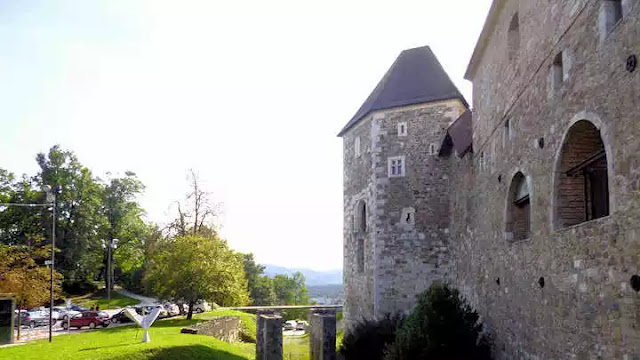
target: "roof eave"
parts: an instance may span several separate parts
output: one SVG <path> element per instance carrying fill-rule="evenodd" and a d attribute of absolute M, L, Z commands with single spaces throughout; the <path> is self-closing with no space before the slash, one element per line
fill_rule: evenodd
<path fill-rule="evenodd" d="M 491 6 L 481 33 L 464 76 L 465 79 L 472 81 L 477 69 L 478 64 L 482 57 L 486 48 L 490 36 L 497 23 L 498 16 L 504 5 L 507 0 L 494 0 Z"/>
<path fill-rule="evenodd" d="M 373 109 L 368 112 L 363 114 L 359 119 L 351 123 L 346 126 L 338 133 L 337 137 L 341 137 L 352 128 L 354 127 L 361 121 L 372 113 L 376 111 L 386 110 L 415 105 L 422 104 L 437 102 L 442 101 L 454 100 L 456 99 L 460 101 L 465 107 L 465 108 L 469 109 L 469 105 L 468 103 L 462 94 L 458 95 L 460 96 L 446 97 L 439 99 L 433 100 L 426 102 L 419 102 L 404 104 L 392 107 L 380 109 Z"/>

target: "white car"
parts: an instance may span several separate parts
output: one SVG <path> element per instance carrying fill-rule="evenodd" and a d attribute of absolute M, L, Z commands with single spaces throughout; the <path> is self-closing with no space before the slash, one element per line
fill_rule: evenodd
<path fill-rule="evenodd" d="M 70 318 L 71 318 L 80 313 L 80 312 L 62 307 L 54 307 L 54 318 L 56 315 L 55 316 L 56 312 L 58 315 L 57 319 L 60 320 L 66 321 Z"/>
<path fill-rule="evenodd" d="M 197 313 L 207 312 L 212 310 L 212 308 L 208 303 L 207 301 L 203 300 L 198 300 L 193 306 L 193 311 Z"/>
<path fill-rule="evenodd" d="M 297 322 L 294 320 L 289 320 L 285 322 L 283 328 L 286 331 L 291 330 L 295 330 L 297 326 Z"/>
<path fill-rule="evenodd" d="M 163 305 L 164 309 L 167 311 L 170 316 L 172 316 L 180 314 L 180 310 L 178 306 L 178 305 L 171 303 L 166 303 L 164 304 Z"/>

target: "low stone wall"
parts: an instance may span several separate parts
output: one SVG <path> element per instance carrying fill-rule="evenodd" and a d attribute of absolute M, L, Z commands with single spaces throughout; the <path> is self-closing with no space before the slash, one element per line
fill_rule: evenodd
<path fill-rule="evenodd" d="M 241 326 L 240 317 L 226 316 L 224 317 L 216 318 L 212 320 L 199 323 L 189 327 L 181 329 L 181 333 L 194 334 L 212 336 L 227 342 L 235 342 L 239 340 Z"/>

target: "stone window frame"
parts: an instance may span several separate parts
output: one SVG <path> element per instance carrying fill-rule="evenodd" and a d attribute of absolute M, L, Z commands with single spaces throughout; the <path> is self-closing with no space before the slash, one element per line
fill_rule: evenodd
<path fill-rule="evenodd" d="M 360 157 L 362 152 L 361 149 L 361 140 L 359 136 L 357 136 L 354 140 L 354 153 L 356 158 L 358 158 Z"/>
<path fill-rule="evenodd" d="M 518 58 L 519 52 L 521 45 L 520 24 L 519 17 L 519 13 L 515 12 L 510 21 L 508 30 L 507 35 L 507 51 L 509 60 L 512 61 Z"/>
<path fill-rule="evenodd" d="M 526 172 L 518 168 L 513 173 L 510 179 L 506 200 L 504 217 L 505 221 L 505 239 L 510 243 L 530 240 L 532 234 L 532 215 L 533 182 L 531 177 L 524 175 Z M 515 220 L 518 210 L 525 211 L 525 218 L 521 220 L 526 222 L 527 235 L 523 237 L 514 237 Z M 527 195 L 518 197 L 518 193 L 523 185 L 525 187 Z"/>
<path fill-rule="evenodd" d="M 407 122 L 399 122 L 397 125 L 397 133 L 398 137 L 406 137 L 408 134 L 408 129 Z"/>
<path fill-rule="evenodd" d="M 631 1 L 627 0 L 601 0 L 598 20 L 599 22 L 599 28 L 602 41 L 617 28 L 617 26 L 621 23 L 632 6 Z"/>
<path fill-rule="evenodd" d="M 354 231 L 356 233 L 365 233 L 368 229 L 368 220 L 367 205 L 365 199 L 360 199 L 356 204 L 355 212 Z"/>
<path fill-rule="evenodd" d="M 559 90 L 563 85 L 567 77 L 566 71 L 565 60 L 565 51 L 559 51 L 555 56 L 552 63 L 550 73 L 552 86 L 552 90 L 555 92 Z"/>
<path fill-rule="evenodd" d="M 438 155 L 439 151 L 438 146 L 438 144 L 434 143 L 430 143 L 428 146 L 428 154 L 432 156 Z"/>
<path fill-rule="evenodd" d="M 610 145 L 615 143 L 615 139 L 608 128 L 598 114 L 586 110 L 582 110 L 572 117 L 565 126 L 562 140 L 556 150 L 554 160 L 553 168 L 551 206 L 551 211 L 549 211 L 549 217 L 550 231 L 555 232 L 564 231 L 578 227 L 588 225 L 593 222 L 608 218 L 612 215 L 588 221 L 582 222 L 572 226 L 560 226 L 557 212 L 559 207 L 558 200 L 559 174 L 558 170 L 562 156 L 563 145 L 566 141 L 571 128 L 579 121 L 588 121 L 596 127 L 600 132 L 601 141 L 603 142 L 604 148 L 607 155 L 607 170 L 609 194 L 609 214 L 615 213 L 616 209 L 616 201 L 615 191 L 613 191 L 614 181 L 615 156 L 613 158 L 614 150 Z"/>
<path fill-rule="evenodd" d="M 403 155 L 401 156 L 395 156 L 387 158 L 388 166 L 388 178 L 399 177 L 406 177 L 406 165 L 405 156 Z M 399 171 L 397 170 L 399 165 Z"/>
<path fill-rule="evenodd" d="M 411 227 L 411 228 L 415 226 L 415 216 L 416 212 L 415 208 L 411 207 L 406 207 L 401 210 L 400 223 L 402 226 L 407 227 Z"/>
<path fill-rule="evenodd" d="M 503 127 L 504 127 L 503 141 L 503 145 L 505 146 L 509 143 L 510 143 L 513 138 L 513 122 L 511 118 L 507 118 L 504 123 Z"/>

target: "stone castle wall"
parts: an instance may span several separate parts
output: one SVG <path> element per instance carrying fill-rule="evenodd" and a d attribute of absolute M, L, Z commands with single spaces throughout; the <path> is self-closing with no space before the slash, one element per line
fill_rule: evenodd
<path fill-rule="evenodd" d="M 479 312 L 493 338 L 496 359 L 640 359 L 640 293 L 630 285 L 631 276 L 640 275 L 640 125 L 640 70 L 627 71 L 627 57 L 640 54 L 640 3 L 622 0 L 623 20 L 605 30 L 606 18 L 602 10 L 613 2 L 598 0 L 563 0 L 533 1 L 499 0 L 497 21 L 474 73 L 473 153 L 463 156 L 435 157 L 427 155 L 431 143 L 442 144 L 446 127 L 455 118 L 445 104 L 388 110 L 373 114 L 345 136 L 345 229 L 350 228 L 358 200 L 367 198 L 368 221 L 364 274 L 351 278 L 357 271 L 356 243 L 345 233 L 345 272 L 347 321 L 397 311 L 407 311 L 415 302 L 414 296 L 436 279 L 443 278 L 459 289 Z M 567 176 L 566 171 L 602 145 L 606 158 L 590 167 L 607 171 L 609 215 L 582 223 L 592 204 L 582 200 L 585 178 Z M 522 173 L 529 192 L 528 229 L 512 213 L 512 180 Z M 361 168 L 351 162 L 353 134 L 359 133 L 371 147 Z M 388 178 L 387 157 L 405 155 L 407 170 L 406 177 Z M 518 12 L 519 40 L 514 48 L 509 30 Z M 415 210 L 415 226 L 399 224 L 407 208 Z M 397 138 L 397 122 L 408 122 L 408 138 Z M 560 77 L 555 70 L 561 58 Z"/>
<path fill-rule="evenodd" d="M 640 53 L 640 6 L 629 7 L 626 1 L 624 18 L 606 37 L 601 34 L 601 11 L 604 1 L 554 1 L 547 2 L 507 1 L 474 79 L 474 159 L 453 159 L 456 192 L 452 198 L 452 250 L 455 267 L 451 281 L 469 298 L 482 315 L 495 340 L 497 359 L 635 359 L 640 357 L 640 295 L 630 287 L 630 278 L 640 271 L 639 217 L 637 192 L 640 184 L 640 124 L 638 120 L 640 71 L 627 72 L 626 60 L 629 55 Z M 608 174 L 610 216 L 566 227 L 559 218 L 568 218 L 561 196 L 576 190 L 574 183 L 560 189 L 561 148 L 569 129 L 579 120 L 587 120 L 599 129 L 606 152 Z M 527 178 L 531 199 L 531 236 L 525 240 L 511 243 L 505 236 L 507 193 L 513 177 L 520 170 Z M 517 60 L 509 61 L 506 50 L 509 23 L 516 10 L 520 12 L 521 46 Z M 557 89 L 553 89 L 551 71 L 554 59 L 561 50 L 564 54 L 564 80 Z M 512 127 L 509 140 L 504 135 L 506 119 Z"/>

